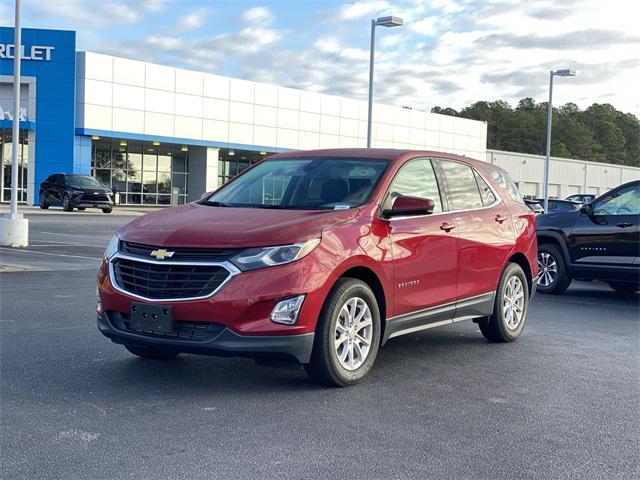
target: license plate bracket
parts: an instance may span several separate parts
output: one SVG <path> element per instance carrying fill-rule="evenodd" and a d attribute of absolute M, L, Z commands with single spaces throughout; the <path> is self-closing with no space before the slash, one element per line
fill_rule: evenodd
<path fill-rule="evenodd" d="M 174 328 L 173 308 L 169 306 L 144 304 L 135 303 L 131 305 L 130 314 L 130 327 L 135 330 L 150 332 L 167 333 L 171 333 Z"/>

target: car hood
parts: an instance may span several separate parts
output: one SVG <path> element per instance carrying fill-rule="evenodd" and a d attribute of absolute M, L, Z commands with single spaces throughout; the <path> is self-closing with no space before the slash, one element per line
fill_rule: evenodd
<path fill-rule="evenodd" d="M 536 217 L 536 226 L 538 230 L 549 228 L 561 228 L 573 226 L 578 216 L 582 213 L 578 210 L 571 212 L 562 212 L 542 214 Z"/>
<path fill-rule="evenodd" d="M 289 244 L 320 237 L 322 228 L 330 224 L 341 223 L 356 216 L 358 209 L 340 210 L 277 210 L 253 208 L 214 207 L 195 203 L 184 205 L 147 214 L 134 220 L 120 229 L 118 233 L 122 240 L 139 243 L 165 247 L 192 247 L 241 248 Z"/>

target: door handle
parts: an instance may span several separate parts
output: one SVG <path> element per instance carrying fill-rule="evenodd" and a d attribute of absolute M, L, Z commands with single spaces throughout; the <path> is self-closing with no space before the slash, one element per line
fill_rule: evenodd
<path fill-rule="evenodd" d="M 495 217 L 495 221 L 501 224 L 507 220 L 509 218 L 507 217 L 499 214 Z"/>
<path fill-rule="evenodd" d="M 441 224 L 440 229 L 448 233 L 450 231 L 454 229 L 455 227 L 455 225 L 447 222 L 445 222 Z"/>
<path fill-rule="evenodd" d="M 621 228 L 625 228 L 633 226 L 633 223 L 629 222 L 621 222 L 623 223 L 618 223 L 617 226 Z"/>

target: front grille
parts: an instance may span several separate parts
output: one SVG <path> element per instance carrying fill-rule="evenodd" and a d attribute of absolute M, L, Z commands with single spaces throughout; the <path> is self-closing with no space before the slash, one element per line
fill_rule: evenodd
<path fill-rule="evenodd" d="M 128 292 L 150 299 L 178 299 L 198 297 L 203 297 L 211 294 L 229 277 L 230 272 L 222 266 L 184 264 L 186 265 L 148 263 L 124 258 L 116 258 L 113 262 L 113 268 L 115 280 L 119 287 Z"/>
<path fill-rule="evenodd" d="M 83 202 L 93 203 L 98 202 L 108 202 L 109 200 L 108 196 L 107 195 L 99 194 L 84 194 L 86 195 L 82 195 L 81 200 Z"/>
<path fill-rule="evenodd" d="M 216 323 L 188 321 L 176 321 L 172 332 L 164 333 L 132 329 L 129 322 L 129 315 L 117 312 L 111 311 L 107 314 L 115 327 L 122 330 L 159 338 L 199 341 L 203 341 L 211 339 L 218 335 L 226 326 Z"/>
<path fill-rule="evenodd" d="M 171 247 L 161 247 L 125 241 L 120 241 L 120 251 L 129 255 L 139 256 L 145 258 L 150 257 L 151 252 L 159 248 L 163 248 L 174 252 L 170 260 L 199 261 L 219 262 L 227 260 L 237 253 L 239 249 L 221 248 L 187 248 L 181 247 L 177 248 Z"/>

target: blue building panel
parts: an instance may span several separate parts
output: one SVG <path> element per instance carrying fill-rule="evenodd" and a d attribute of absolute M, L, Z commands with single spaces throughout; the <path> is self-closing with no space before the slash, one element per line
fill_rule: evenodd
<path fill-rule="evenodd" d="M 76 37 L 73 31 L 34 29 L 22 28 L 22 43 L 24 47 L 25 56 L 31 56 L 33 46 L 46 48 L 39 50 L 40 60 L 23 58 L 21 64 L 21 74 L 25 77 L 36 77 L 36 91 L 35 112 L 28 112 L 28 122 L 21 122 L 21 129 L 25 125 L 31 130 L 35 129 L 35 146 L 34 177 L 36 188 L 50 174 L 57 171 L 72 172 L 76 170 L 74 151 L 76 142 L 75 129 L 76 55 Z M 0 27 L 0 43 L 12 46 L 14 41 L 14 29 L 10 27 Z M 13 75 L 13 58 L 0 58 L 0 75 Z M 48 51 L 49 59 L 45 58 Z"/>

